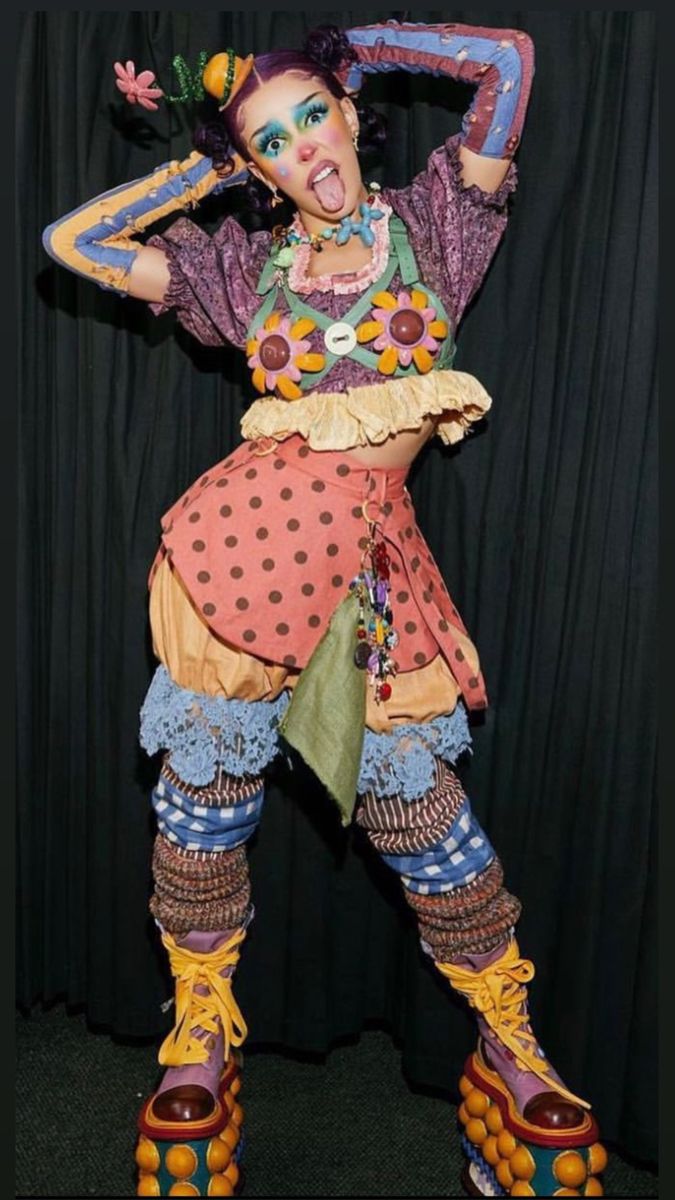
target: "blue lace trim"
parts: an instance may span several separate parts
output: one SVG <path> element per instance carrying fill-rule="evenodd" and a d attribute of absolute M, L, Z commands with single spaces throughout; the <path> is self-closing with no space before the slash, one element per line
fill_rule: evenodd
<path fill-rule="evenodd" d="M 141 708 L 140 744 L 151 756 L 161 749 L 169 750 L 171 767 L 184 781 L 195 786 L 203 786 L 213 781 L 219 764 L 230 775 L 261 774 L 278 752 L 277 726 L 289 703 L 289 695 L 283 691 L 275 701 L 254 702 L 208 696 L 179 687 L 171 678 L 164 666 L 160 665 L 156 671 Z"/>
<path fill-rule="evenodd" d="M 464 751 L 472 752 L 472 744 L 466 711 L 460 700 L 452 714 L 440 716 L 427 723 L 400 725 L 390 734 L 375 733 L 366 728 L 358 786 L 359 793 L 370 791 L 378 798 L 399 794 L 404 801 L 412 802 L 435 784 L 434 756 L 453 764 Z"/>

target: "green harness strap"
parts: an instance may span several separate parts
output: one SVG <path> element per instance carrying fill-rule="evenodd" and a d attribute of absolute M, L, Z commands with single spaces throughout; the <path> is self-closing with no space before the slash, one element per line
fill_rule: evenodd
<path fill-rule="evenodd" d="M 383 273 L 341 318 L 332 317 L 306 304 L 289 288 L 286 279 L 280 284 L 274 280 L 278 270 L 272 255 L 266 260 L 255 292 L 267 296 L 250 323 L 246 338 L 251 339 L 274 309 L 281 288 L 290 312 L 294 318 L 308 317 L 324 332 L 338 320 L 355 327 L 368 311 L 376 294 L 387 289 L 397 270 L 404 285 L 409 286 L 420 282 L 419 269 L 403 221 L 393 213 L 389 222 L 390 241 L 389 258 Z M 334 354 L 326 348 L 324 366 L 319 372 L 305 372 L 299 384 L 301 390 L 316 386 L 332 368 L 341 356 Z M 350 358 L 371 369 L 377 370 L 379 355 L 357 343 L 344 357 Z M 451 365 L 455 354 L 454 341 L 449 331 L 440 349 L 434 364 L 437 369 Z M 437 316 L 444 320 L 450 329 L 450 323 L 443 303 L 427 285 L 421 284 L 436 308 Z M 392 375 L 399 377 L 419 374 L 412 363 L 407 367 L 398 366 Z"/>

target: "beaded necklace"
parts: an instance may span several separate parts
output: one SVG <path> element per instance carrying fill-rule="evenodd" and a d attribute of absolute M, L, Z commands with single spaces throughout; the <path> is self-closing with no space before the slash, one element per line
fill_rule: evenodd
<path fill-rule="evenodd" d="M 338 226 L 328 226 L 318 234 L 298 233 L 296 229 L 275 226 L 272 232 L 273 242 L 280 247 L 272 259 L 276 267 L 286 268 L 292 264 L 295 252 L 300 245 L 308 244 L 317 252 L 322 252 L 324 243 L 334 238 L 336 245 L 345 245 L 352 236 L 359 236 L 366 247 L 373 247 L 375 240 L 375 234 L 371 227 L 371 222 L 380 220 L 385 215 L 383 211 L 375 206 L 375 193 L 381 189 L 377 183 L 370 183 L 366 201 L 359 204 L 359 221 L 349 216 L 342 218 Z"/>

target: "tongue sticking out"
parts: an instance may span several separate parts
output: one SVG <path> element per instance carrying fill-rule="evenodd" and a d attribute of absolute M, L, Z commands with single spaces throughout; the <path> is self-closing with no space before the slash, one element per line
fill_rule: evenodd
<path fill-rule="evenodd" d="M 337 212 L 343 207 L 345 200 L 345 188 L 337 171 L 333 170 L 330 174 L 323 179 L 314 183 L 312 187 L 323 209 L 328 212 Z"/>

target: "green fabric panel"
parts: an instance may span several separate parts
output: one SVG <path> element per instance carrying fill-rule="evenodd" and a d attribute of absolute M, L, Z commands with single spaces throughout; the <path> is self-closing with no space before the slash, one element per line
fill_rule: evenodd
<path fill-rule="evenodd" d="M 364 736 L 366 703 L 366 672 L 356 667 L 354 660 L 359 599 L 351 593 L 339 605 L 294 689 L 291 702 L 279 727 L 285 740 L 298 751 L 326 788 L 339 808 L 342 824 L 349 825 L 353 815 Z"/>

